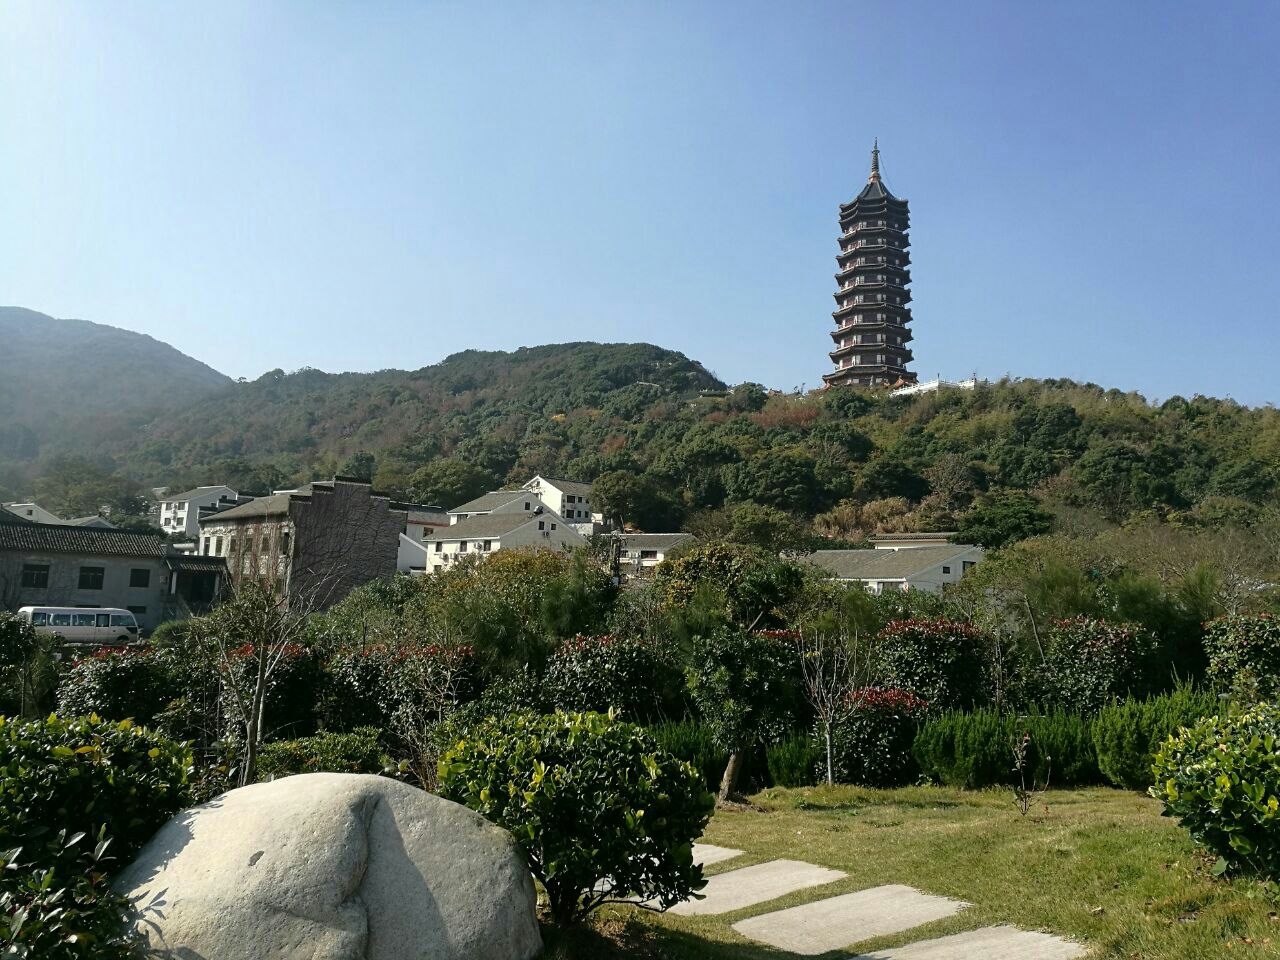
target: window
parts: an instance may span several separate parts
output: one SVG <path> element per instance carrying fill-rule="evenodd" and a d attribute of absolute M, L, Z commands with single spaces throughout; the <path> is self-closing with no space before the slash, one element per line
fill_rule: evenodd
<path fill-rule="evenodd" d="M 49 622 L 51 626 L 70 626 L 72 615 L 67 613 L 58 613 L 51 615 Z"/>
<path fill-rule="evenodd" d="M 976 562 L 974 561 L 962 561 L 962 572 L 966 572 L 974 566 Z"/>
<path fill-rule="evenodd" d="M 530 504 L 527 500 L 524 503 L 524 507 L 525 511 L 530 509 Z"/>
<path fill-rule="evenodd" d="M 468 546 L 468 541 L 461 541 L 459 545 L 459 552 L 467 552 Z"/>
<path fill-rule="evenodd" d="M 555 522 L 551 522 L 551 530 L 557 530 L 557 525 Z"/>
<path fill-rule="evenodd" d="M 71 626 L 82 627 L 92 627 L 96 625 L 96 618 L 95 614 L 89 613 L 77 613 L 72 616 L 72 621 Z"/>
<path fill-rule="evenodd" d="M 648 560 L 657 559 L 657 550 L 642 550 L 640 552 L 640 560 Z"/>
<path fill-rule="evenodd" d="M 951 572 L 951 567 L 945 564 L 942 568 L 942 573 L 945 575 L 949 575 Z"/>
<path fill-rule="evenodd" d="M 268 535 L 263 533 L 260 540 L 259 551 L 260 555 L 264 555 L 268 552 L 269 546 L 269 539 Z"/>
<path fill-rule="evenodd" d="M 538 529 L 541 530 L 545 530 L 545 522 L 539 519 L 538 524 Z"/>
<path fill-rule="evenodd" d="M 130 588 L 146 588 L 150 586 L 151 570 L 144 568 L 133 568 L 130 572 Z"/>
<path fill-rule="evenodd" d="M 228 536 L 227 541 L 227 556 L 232 557 L 235 552 L 237 543 L 236 538 L 232 536 Z"/>
<path fill-rule="evenodd" d="M 214 538 L 214 542 L 213 555 L 218 556 L 222 556 L 222 544 L 223 540 L 220 536 Z"/>
<path fill-rule="evenodd" d="M 435 542 L 434 552 L 438 554 L 442 553 L 443 542 L 439 541 Z"/>
<path fill-rule="evenodd" d="M 47 626 L 49 615 L 45 612 L 33 612 L 31 618 L 32 626 L 39 627 Z"/>
<path fill-rule="evenodd" d="M 110 615 L 105 613 L 96 615 L 96 626 L 102 628 L 106 628 L 110 626 Z"/>
<path fill-rule="evenodd" d="M 208 555 L 210 550 L 210 546 L 211 538 L 205 536 L 202 541 L 201 553 L 204 555 Z"/>
<path fill-rule="evenodd" d="M 136 615 L 145 615 L 147 611 L 147 606 L 129 606 L 125 609 Z"/>
<path fill-rule="evenodd" d="M 24 564 L 21 577 L 21 587 L 26 588 L 47 588 L 50 568 L 48 564 Z"/>
<path fill-rule="evenodd" d="M 81 567 L 79 570 L 79 589 L 84 590 L 101 590 L 103 586 L 105 571 L 104 567 Z"/>
<path fill-rule="evenodd" d="M 280 534 L 280 551 L 281 555 L 286 556 L 289 554 L 290 544 L 290 535 L 287 531 Z"/>
<path fill-rule="evenodd" d="M 114 627 L 124 626 L 129 627 L 135 625 L 133 617 L 119 614 L 112 614 L 109 618 L 110 625 Z"/>

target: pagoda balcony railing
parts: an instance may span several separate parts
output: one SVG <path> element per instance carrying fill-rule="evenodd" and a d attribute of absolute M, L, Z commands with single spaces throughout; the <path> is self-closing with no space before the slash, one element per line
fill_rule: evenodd
<path fill-rule="evenodd" d="M 844 236 L 851 236 L 857 233 L 869 230 L 892 230 L 900 233 L 904 230 L 903 226 L 895 222 L 891 222 L 883 220 L 877 220 L 875 221 L 863 221 L 855 223 L 844 231 Z"/>
<path fill-rule="evenodd" d="M 889 238 L 859 239 L 840 252 L 846 254 L 856 250 L 871 247 L 884 247 L 892 249 L 903 249 L 903 246 Z"/>
<path fill-rule="evenodd" d="M 905 322 L 885 317 L 877 319 L 865 318 L 851 319 L 842 324 L 838 329 L 842 331 L 848 329 L 856 327 L 885 326 L 905 330 L 907 326 Z"/>

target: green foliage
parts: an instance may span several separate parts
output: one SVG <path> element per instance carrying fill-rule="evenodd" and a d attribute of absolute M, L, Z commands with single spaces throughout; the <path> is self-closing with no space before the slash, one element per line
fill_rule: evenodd
<path fill-rule="evenodd" d="M 880 686 L 908 691 L 927 702 L 931 710 L 968 707 L 988 700 L 985 665 L 985 637 L 969 623 L 927 617 L 892 621 L 880 632 L 875 647 L 874 680 Z"/>
<path fill-rule="evenodd" d="M 837 718 L 832 727 L 832 774 L 835 782 L 887 787 L 909 783 L 917 777 L 918 769 L 912 753 L 912 746 L 921 722 L 927 714 L 928 703 L 905 690 L 865 688 L 852 693 L 846 709 Z"/>
<path fill-rule="evenodd" d="M 169 705 L 180 696 L 174 661 L 169 654 L 149 648 L 123 649 L 106 649 L 74 661 L 70 669 L 61 676 L 58 688 L 58 710 L 63 716 L 81 716 L 94 714 L 109 720 L 130 720 L 153 727 Z"/>
<path fill-rule="evenodd" d="M 1043 665 L 1037 678 L 1043 702 L 1086 713 L 1095 712 L 1113 698 L 1145 693 L 1145 671 L 1153 646 L 1150 636 L 1133 624 L 1112 623 L 1088 617 L 1078 617 L 1054 623 L 1044 640 L 1045 650 Z"/>
<path fill-rule="evenodd" d="M 589 711 L 604 712 L 613 711 L 630 722 L 650 723 L 665 715 L 682 713 L 682 671 L 676 651 L 664 643 L 605 635 L 598 637 L 576 637 L 562 643 L 550 660 L 543 682 L 543 695 L 553 708 L 572 712 Z"/>
<path fill-rule="evenodd" d="M 43 721 L 20 723 L 0 719 L 0 852 L 5 868 L 0 871 L 0 913 L 10 919 L 0 927 L 0 945 L 3 956 L 60 960 L 117 960 L 130 956 L 130 940 L 121 928 L 126 903 L 108 889 L 109 864 L 127 863 L 160 825 L 189 800 L 190 751 L 127 721 L 115 725 L 93 717 L 67 720 L 51 717 Z"/>
<path fill-rule="evenodd" d="M 758 743 L 773 743 L 786 734 L 795 717 L 798 698 L 798 680 L 795 654 L 785 640 L 761 633 L 722 628 L 696 640 L 688 672 L 688 686 L 699 713 L 717 745 L 730 753 L 743 753 Z"/>
<path fill-rule="evenodd" d="M 708 821 L 714 805 L 695 768 L 666 754 L 643 729 L 597 713 L 540 715 L 518 714 L 480 724 L 440 760 L 442 795 L 466 805 L 513 834 L 532 871 L 547 891 L 551 915 L 558 924 L 575 924 L 600 904 L 634 895 L 666 908 L 703 886 L 702 869 L 693 862 L 692 847 Z"/>
<path fill-rule="evenodd" d="M 970 788 L 1015 784 L 1019 781 L 1013 765 L 1012 745 L 1029 734 L 1030 742 L 1027 758 L 1028 779 L 1061 787 L 1101 783 L 1094 750 L 1090 718 L 1060 710 L 1023 716 L 983 707 L 969 712 L 951 711 L 930 718 L 921 726 L 912 750 L 922 772 L 933 780 L 950 786 Z"/>
<path fill-rule="evenodd" d="M 813 785 L 816 781 L 816 771 L 821 761 L 822 748 L 812 737 L 804 734 L 796 734 L 766 746 L 765 755 L 770 781 L 773 785 L 783 787 L 801 787 Z"/>
<path fill-rule="evenodd" d="M 659 531 L 677 529 L 682 515 L 682 504 L 671 492 L 668 486 L 648 474 L 638 474 L 632 471 L 617 470 L 602 474 L 593 481 L 591 491 L 591 502 L 595 510 L 619 524 L 626 523 L 642 530 Z"/>
<path fill-rule="evenodd" d="M 453 458 L 441 458 L 430 462 L 412 474 L 410 481 L 410 493 L 417 502 L 442 506 L 450 509 L 472 500 L 499 485 L 499 478 L 491 472 L 473 463 Z"/>
<path fill-rule="evenodd" d="M 1238 614 L 1222 617 L 1210 623 L 1204 639 L 1209 661 L 1208 675 L 1216 682 L 1230 689 L 1236 696 L 1246 700 L 1273 700 L 1280 696 L 1280 618 L 1269 612 L 1254 615 Z"/>
<path fill-rule="evenodd" d="M 1022 492 L 1011 491 L 986 496 L 965 513 L 957 529 L 956 542 L 978 544 L 990 549 L 995 549 L 1017 541 L 1048 533 L 1052 527 L 1054 517 L 1032 497 Z"/>
<path fill-rule="evenodd" d="M 748 629 L 781 625 L 785 618 L 782 609 L 799 595 L 805 583 L 805 571 L 799 564 L 784 560 L 760 548 L 734 544 L 712 542 L 698 544 L 680 555 L 659 565 L 655 575 L 655 582 L 669 607 L 675 609 L 690 607 L 700 591 L 716 593 L 722 613 L 729 621 Z"/>
<path fill-rule="evenodd" d="M 1219 700 L 1212 694 L 1184 684 L 1169 693 L 1141 700 L 1130 697 L 1103 707 L 1093 721 L 1093 739 L 1100 772 L 1115 786 L 1145 791 L 1153 782 L 1152 765 L 1155 752 L 1172 735 L 1203 717 L 1213 714 L 1219 708 Z"/>
<path fill-rule="evenodd" d="M 324 732 L 305 738 L 263 744 L 258 757 L 257 772 L 260 779 L 270 779 L 296 774 L 320 772 L 378 774 L 388 769 L 393 764 L 379 742 L 380 731 L 373 727 L 361 727 L 346 733 Z"/>
<path fill-rule="evenodd" d="M 1170 738 L 1155 755 L 1153 796 L 1163 801 L 1166 816 L 1176 817 L 1195 839 L 1220 858 L 1216 873 L 1231 869 L 1255 873 L 1271 879 L 1280 879 L 1280 706 L 1262 703 L 1240 713 L 1207 717 Z"/>
<path fill-rule="evenodd" d="M 650 734 L 664 751 L 680 760 L 691 764 L 699 773 L 707 789 L 717 790 L 728 760 L 728 751 L 717 744 L 709 727 L 694 720 L 668 720 L 647 728 Z"/>
<path fill-rule="evenodd" d="M 0 716 L 10 713 L 22 716 L 33 716 L 41 711 L 55 683 L 53 644 L 48 636 L 37 632 L 26 619 L 14 613 L 0 610 Z"/>

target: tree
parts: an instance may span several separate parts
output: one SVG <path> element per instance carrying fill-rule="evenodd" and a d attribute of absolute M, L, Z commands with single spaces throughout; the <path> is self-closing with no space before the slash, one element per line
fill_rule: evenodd
<path fill-rule="evenodd" d="M 377 467 L 377 458 L 367 450 L 358 450 L 349 457 L 338 470 L 339 475 L 349 477 L 367 482 L 371 482 Z"/>
<path fill-rule="evenodd" d="M 902 497 L 912 502 L 919 502 L 929 491 L 929 483 L 920 473 L 902 461 L 885 456 L 868 463 L 859 474 L 856 487 L 859 496 L 865 500 Z"/>
<path fill-rule="evenodd" d="M 9 689 L 0 688 L 0 708 L 11 698 L 19 716 L 34 717 L 38 715 L 55 682 L 50 637 L 37 632 L 27 619 L 0 609 L 0 678 Z"/>
<path fill-rule="evenodd" d="M 779 509 L 746 501 L 727 508 L 729 519 L 727 538 L 732 542 L 757 546 L 773 551 L 803 549 L 812 538 L 805 524 L 793 515 Z"/>
<path fill-rule="evenodd" d="M 816 475 L 816 464 L 812 457 L 800 452 L 790 451 L 767 451 L 741 463 L 727 467 L 724 473 L 727 498 L 732 501 L 751 501 L 785 510 L 807 513 L 817 507 L 821 496 L 821 488 Z"/>
<path fill-rule="evenodd" d="M 499 482 L 497 476 L 484 469 L 465 461 L 451 458 L 441 458 L 432 461 L 414 473 L 410 479 L 410 492 L 416 501 L 452 508 L 474 499 L 497 486 Z"/>
<path fill-rule="evenodd" d="M 599 476 L 592 484 L 591 501 L 594 507 L 619 526 L 629 523 L 643 530 L 654 532 L 673 529 L 678 526 L 681 511 L 679 504 L 660 483 L 646 474 L 639 475 L 626 471 L 612 471 Z"/>
<path fill-rule="evenodd" d="M 962 517 L 957 532 L 958 542 L 971 543 L 994 549 L 1032 537 L 1048 533 L 1052 529 L 1053 517 L 1031 496 L 1020 492 L 1011 491 L 985 496 Z"/>
<path fill-rule="evenodd" d="M 782 624 L 785 618 L 783 609 L 795 600 L 805 585 L 805 569 L 799 564 L 785 560 L 760 548 L 720 542 L 699 543 L 682 554 L 659 565 L 655 574 L 655 581 L 665 600 L 668 610 L 679 617 L 695 609 L 697 601 L 710 601 L 716 608 L 715 613 L 727 622 L 748 630 Z"/>

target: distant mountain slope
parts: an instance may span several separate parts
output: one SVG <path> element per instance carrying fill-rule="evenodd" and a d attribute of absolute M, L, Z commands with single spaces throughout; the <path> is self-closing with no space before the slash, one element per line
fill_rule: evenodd
<path fill-rule="evenodd" d="M 58 452 L 99 453 L 122 440 L 161 411 L 187 403 L 228 387 L 231 379 L 151 336 L 76 319 L 60 319 L 19 307 L 0 307 L 0 461 L 22 462 Z"/>
<path fill-rule="evenodd" d="M 549 470 L 576 457 L 575 425 L 588 420 L 641 418 L 660 405 L 683 402 L 704 390 L 723 390 L 725 384 L 683 354 L 647 344 L 568 343 L 524 348 L 511 352 L 463 351 L 421 370 L 330 374 L 308 368 L 288 374 L 278 369 L 153 422 L 123 458 L 134 476 L 171 482 L 176 475 L 197 480 L 206 476 L 243 477 L 246 466 L 269 465 L 273 471 L 239 482 L 259 487 L 298 476 L 308 478 L 332 472 L 357 450 L 375 451 L 381 466 L 397 463 L 404 472 L 438 456 L 456 455 L 500 476 L 519 465 Z"/>

